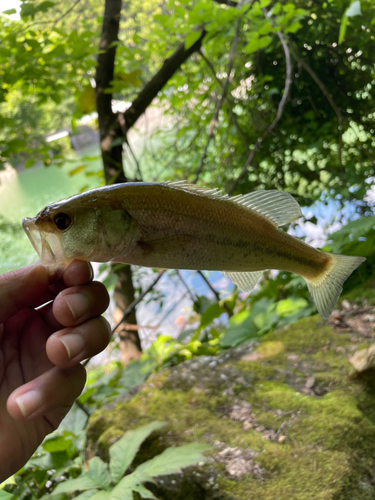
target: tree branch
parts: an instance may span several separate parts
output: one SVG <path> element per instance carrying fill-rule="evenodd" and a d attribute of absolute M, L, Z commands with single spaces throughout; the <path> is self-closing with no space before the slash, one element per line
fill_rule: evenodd
<path fill-rule="evenodd" d="M 163 88 L 172 76 L 191 55 L 199 50 L 207 31 L 203 31 L 199 38 L 189 49 L 185 50 L 185 42 L 182 42 L 173 54 L 165 60 L 162 67 L 146 85 L 133 102 L 131 106 L 124 112 L 125 125 L 127 130 L 132 127 L 157 95 Z"/>
<path fill-rule="evenodd" d="M 212 0 L 216 3 L 226 5 L 232 7 L 236 7 L 237 9 L 238 3 L 232 0 Z"/>
<path fill-rule="evenodd" d="M 291 43 L 290 50 L 292 55 L 299 65 L 303 67 L 308 73 L 312 78 L 318 86 L 328 101 L 331 107 L 334 111 L 337 117 L 338 121 L 339 140 L 338 143 L 338 153 L 339 165 L 342 170 L 342 160 L 342 154 L 343 142 L 342 138 L 343 130 L 343 116 L 341 110 L 335 103 L 331 95 L 328 90 L 324 84 L 313 70 L 306 61 L 299 56 Z"/>
<path fill-rule="evenodd" d="M 161 278 L 165 271 L 163 270 L 159 271 L 158 275 L 154 281 L 140 294 L 138 298 L 133 301 L 125 310 L 121 319 L 112 330 L 112 335 L 116 330 L 127 318 L 141 301 L 142 301 L 146 294 L 148 294 Z"/>
<path fill-rule="evenodd" d="M 185 292 L 179 299 L 164 315 L 159 322 L 154 328 L 156 329 L 160 328 L 160 327 L 162 324 L 168 317 L 179 305 L 188 295 L 188 292 Z"/>
<path fill-rule="evenodd" d="M 55 28 L 56 24 L 58 23 L 72 11 L 81 1 L 82 0 L 76 0 L 60 17 L 55 20 L 52 26 L 51 31 Z"/>
<path fill-rule="evenodd" d="M 53 21 L 54 20 L 49 19 L 45 21 L 34 21 L 25 25 L 25 26 L 15 33 L 14 36 L 17 36 L 24 31 L 29 29 L 34 26 L 44 25 L 48 24 L 49 26 L 49 31 L 52 31 L 55 27 L 57 23 L 58 23 L 68 14 L 75 8 L 77 4 L 81 2 L 83 0 L 76 0 L 68 9 L 57 18 Z M 53 23 L 52 28 L 51 27 L 51 23 Z"/>
<path fill-rule="evenodd" d="M 289 49 L 286 41 L 282 33 L 278 30 L 277 35 L 282 45 L 284 51 L 286 64 L 286 75 L 283 95 L 279 103 L 277 113 L 273 121 L 262 136 L 262 137 L 258 139 L 246 162 L 241 173 L 227 194 L 231 195 L 232 194 L 246 173 L 248 168 L 251 164 L 256 154 L 259 150 L 265 140 L 281 119 L 285 106 L 289 96 L 292 74 L 292 66 Z"/>
<path fill-rule="evenodd" d="M 213 293 L 215 296 L 217 300 L 217 302 L 220 302 L 220 295 L 213 287 L 209 281 L 203 273 L 203 272 L 199 270 L 197 272 L 202 278 Z M 222 304 L 223 309 L 227 312 L 228 316 L 231 317 L 232 315 L 232 313 L 228 307 L 224 304 Z"/>
<path fill-rule="evenodd" d="M 194 297 L 194 295 L 186 282 L 178 269 L 176 269 L 176 273 L 180 280 L 184 286 L 193 303 L 197 301 L 197 299 L 196 294 Z"/>
<path fill-rule="evenodd" d="M 209 144 L 214 136 L 214 130 L 219 117 L 220 110 L 224 101 L 229 83 L 234 61 L 234 56 L 237 49 L 238 43 L 239 33 L 241 21 L 241 17 L 237 18 L 235 33 L 233 39 L 232 45 L 227 71 L 227 78 L 226 78 L 222 88 L 222 92 L 215 109 L 213 117 L 211 121 L 209 133 L 205 147 L 193 181 L 194 185 L 198 180 L 199 176 L 202 172 L 203 166 L 207 156 Z M 238 6 L 242 4 L 241 0 Z"/>
<path fill-rule="evenodd" d="M 137 171 L 139 177 L 138 181 L 142 181 L 142 173 L 140 168 L 140 164 L 130 144 L 125 126 L 125 122 L 124 118 L 123 113 L 118 113 L 118 122 L 120 126 L 122 133 L 124 142 L 127 146 L 132 157 L 135 163 Z"/>
<path fill-rule="evenodd" d="M 233 103 L 227 94 L 225 98 L 228 104 L 230 113 L 230 117 L 232 118 L 235 125 L 241 137 L 243 143 L 247 151 L 249 148 L 249 140 L 244 131 L 239 124 L 236 116 L 232 109 Z M 218 78 L 214 67 L 211 62 L 207 59 L 202 50 L 199 50 L 200 55 L 208 67 L 213 75 L 218 85 L 223 89 L 223 84 Z"/>

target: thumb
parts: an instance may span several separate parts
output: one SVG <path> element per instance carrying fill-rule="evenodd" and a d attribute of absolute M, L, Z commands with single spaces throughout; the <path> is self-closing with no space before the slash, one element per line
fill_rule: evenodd
<path fill-rule="evenodd" d="M 27 307 L 36 307 L 46 301 L 43 298 L 48 290 L 49 286 L 49 275 L 47 269 L 40 265 L 34 265 L 13 271 L 8 272 L 0 276 L 0 324 L 11 317 L 19 311 Z"/>

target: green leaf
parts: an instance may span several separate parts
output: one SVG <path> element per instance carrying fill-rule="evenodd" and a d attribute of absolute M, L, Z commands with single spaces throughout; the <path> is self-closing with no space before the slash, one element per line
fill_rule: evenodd
<path fill-rule="evenodd" d="M 17 10 L 13 8 L 6 10 L 1 12 L 2 14 L 9 15 L 16 14 L 17 12 Z"/>
<path fill-rule="evenodd" d="M 234 326 L 242 324 L 249 316 L 250 315 L 250 311 L 246 310 L 245 310 L 233 315 L 229 320 L 229 324 L 230 326 Z"/>
<path fill-rule="evenodd" d="M 90 497 L 90 500 L 109 500 L 111 497 L 111 492 L 109 491 L 99 491 Z M 76 497 L 75 497 L 75 500 L 78 498 Z M 82 499 L 85 500 L 87 499 Z"/>
<path fill-rule="evenodd" d="M 1 490 L 7 485 L 12 485 L 16 486 L 17 484 L 15 480 L 15 476 L 13 475 L 11 476 L 1 483 L 0 484 L 0 490 Z"/>
<path fill-rule="evenodd" d="M 204 312 L 201 317 L 201 321 L 199 329 L 201 330 L 205 328 L 207 326 L 215 319 L 221 316 L 224 312 L 223 310 L 218 303 L 209 306 Z"/>
<path fill-rule="evenodd" d="M 198 40 L 201 35 L 201 32 L 196 31 L 192 31 L 194 32 L 189 33 L 186 38 L 185 41 L 185 50 L 187 50 L 192 46 L 193 46 L 196 41 Z"/>
<path fill-rule="evenodd" d="M 110 500 L 133 500 L 133 492 L 136 487 L 144 482 L 152 482 L 152 478 L 148 475 L 146 473 L 142 474 L 137 470 L 132 473 L 122 478 L 120 482 L 115 486 L 111 492 Z"/>
<path fill-rule="evenodd" d="M 77 478 L 68 480 L 59 484 L 51 494 L 52 495 L 69 492 L 71 493 L 77 491 L 93 489 L 97 489 L 98 485 L 96 481 L 89 477 L 83 474 Z"/>
<path fill-rule="evenodd" d="M 118 384 L 126 389 L 129 389 L 145 381 L 150 371 L 143 365 L 141 360 L 137 360 L 130 363 L 126 368 L 122 370 L 120 377 L 118 381 Z"/>
<path fill-rule="evenodd" d="M 131 431 L 127 431 L 122 438 L 109 448 L 110 458 L 110 469 L 114 483 L 118 483 L 132 462 L 142 443 L 151 433 L 166 426 L 164 422 L 155 421 L 147 425 Z"/>
<path fill-rule="evenodd" d="M 110 273 L 102 282 L 107 289 L 109 290 L 113 290 L 115 287 L 119 278 L 117 274 L 115 273 Z"/>
<path fill-rule="evenodd" d="M 0 490 L 0 500 L 10 500 L 16 496 L 8 492 L 1 489 Z M 151 496 L 150 498 L 152 498 Z"/>
<path fill-rule="evenodd" d="M 63 429 L 68 430 L 75 435 L 79 435 L 78 434 L 85 429 L 87 423 L 88 417 L 84 411 L 75 403 L 68 413 L 60 424 L 59 429 Z"/>
<path fill-rule="evenodd" d="M 133 491 L 138 493 L 141 497 L 141 498 L 153 500 L 159 500 L 155 495 L 142 484 L 141 484 L 133 487 Z"/>
<path fill-rule="evenodd" d="M 57 434 L 52 437 L 47 437 L 45 441 L 43 442 L 42 446 L 44 450 L 50 452 L 50 453 L 66 451 L 70 457 L 71 456 L 70 451 L 72 448 L 72 441 L 74 437 L 70 432 L 64 431 L 62 435 L 57 435 Z"/>
<path fill-rule="evenodd" d="M 37 456 L 32 457 L 26 465 L 25 468 L 30 469 L 35 468 L 39 468 L 45 470 L 49 470 L 53 469 L 57 471 L 63 471 L 73 465 L 73 462 L 70 458 L 66 451 L 62 452 L 58 452 L 50 453 L 44 452 L 41 456 Z"/>
<path fill-rule="evenodd" d="M 93 490 L 89 490 L 85 491 L 78 495 L 74 497 L 74 500 L 88 500 L 95 497 L 98 493 L 104 493 L 102 492 L 98 492 L 98 490 L 92 489 Z M 48 496 L 47 494 L 45 500 L 48 500 Z"/>
<path fill-rule="evenodd" d="M 85 475 L 90 478 L 97 483 L 97 487 L 102 489 L 106 489 L 111 483 L 111 476 L 110 476 L 107 464 L 102 461 L 99 457 L 94 457 L 89 460 L 89 468 Z"/>
<path fill-rule="evenodd" d="M 198 295 L 195 300 L 193 308 L 194 308 L 194 311 L 200 314 L 203 314 L 212 304 L 216 304 L 217 303 L 215 298 L 209 298 L 203 295 Z"/>
<path fill-rule="evenodd" d="M 26 161 L 24 166 L 25 168 L 29 168 L 33 166 L 35 163 L 35 159 L 30 159 Z"/>
<path fill-rule="evenodd" d="M 135 87 L 141 85 L 141 81 L 138 76 L 142 74 L 141 69 L 137 69 L 133 71 L 128 73 L 122 72 L 117 72 L 115 75 L 115 80 L 119 80 L 121 81 L 128 86 L 133 86 Z"/>
<path fill-rule="evenodd" d="M 346 15 L 344 14 L 342 17 L 340 27 L 338 42 L 338 44 L 341 44 L 345 36 L 347 24 L 348 20 Z"/>
<path fill-rule="evenodd" d="M 354 17 L 360 15 L 362 15 L 361 8 L 361 4 L 359 0 L 355 0 L 346 11 L 345 13 L 347 17 Z"/>
<path fill-rule="evenodd" d="M 90 86 L 87 86 L 78 97 L 78 106 L 80 110 L 83 114 L 88 114 L 96 110 L 95 91 L 95 89 Z"/>
<path fill-rule="evenodd" d="M 89 460 L 89 470 L 76 479 L 71 479 L 59 484 L 52 493 L 51 495 L 54 495 L 62 493 L 71 493 L 75 491 L 88 490 L 94 490 L 107 488 L 110 484 L 111 480 L 107 466 L 99 457 L 95 457 Z"/>
<path fill-rule="evenodd" d="M 259 35 L 266 35 L 273 31 L 273 28 L 270 22 L 271 21 L 266 21 L 258 30 Z"/>
<path fill-rule="evenodd" d="M 338 42 L 338 44 L 341 44 L 345 36 L 347 27 L 348 19 L 348 17 L 354 17 L 362 14 L 361 9 L 361 5 L 359 0 L 355 0 L 348 8 L 343 15 L 341 20 L 340 27 Z"/>
<path fill-rule="evenodd" d="M 14 154 L 22 151 L 25 147 L 25 141 L 21 139 L 13 139 L 9 141 L 7 145 L 10 152 Z"/>
<path fill-rule="evenodd" d="M 209 451 L 213 449 L 212 447 L 202 443 L 189 443 L 189 444 L 178 447 L 167 448 L 164 452 L 150 460 L 143 463 L 137 468 L 137 473 L 145 473 L 153 477 L 163 475 L 171 474 L 180 472 L 182 468 L 187 467 L 201 461 L 207 461 L 207 458 L 201 452 Z"/>
<path fill-rule="evenodd" d="M 220 339 L 220 345 L 224 347 L 228 347 L 235 346 L 239 345 L 248 340 L 258 337 L 258 330 L 250 318 L 242 323 L 242 324 L 231 327 L 228 328 L 224 334 Z"/>
<path fill-rule="evenodd" d="M 290 316 L 294 314 L 308 305 L 307 301 L 304 298 L 294 299 L 289 298 L 281 301 L 277 302 L 276 309 L 276 313 L 280 316 L 284 317 L 286 316 Z"/>
<path fill-rule="evenodd" d="M 296 33 L 301 27 L 302 26 L 300 22 L 299 21 L 295 21 L 284 30 L 285 33 Z"/>
<path fill-rule="evenodd" d="M 49 1 L 45 1 L 36 6 L 35 10 L 44 12 L 55 5 L 55 2 Z"/>
<path fill-rule="evenodd" d="M 270 36 L 262 36 L 264 37 L 256 38 L 252 39 L 246 46 L 245 48 L 245 52 L 249 54 L 266 47 L 271 43 L 272 39 Z"/>
<path fill-rule="evenodd" d="M 82 165 L 80 166 L 79 166 L 74 169 L 69 171 L 69 176 L 73 176 L 83 171 L 86 167 L 86 165 Z"/>

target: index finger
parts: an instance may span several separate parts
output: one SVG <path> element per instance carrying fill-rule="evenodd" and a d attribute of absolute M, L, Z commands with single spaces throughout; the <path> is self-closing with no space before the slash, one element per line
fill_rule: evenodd
<path fill-rule="evenodd" d="M 49 275 L 47 269 L 41 265 L 29 266 L 0 275 L 0 324 L 11 317 L 19 311 L 27 307 L 37 307 L 43 303 L 43 297 L 48 290 L 49 286 Z"/>
<path fill-rule="evenodd" d="M 66 288 L 73 286 L 85 285 L 92 281 L 93 277 L 93 271 L 90 263 L 85 261 L 77 260 L 73 260 L 63 272 L 61 278 L 58 282 L 51 285 L 50 290 L 56 295 Z"/>

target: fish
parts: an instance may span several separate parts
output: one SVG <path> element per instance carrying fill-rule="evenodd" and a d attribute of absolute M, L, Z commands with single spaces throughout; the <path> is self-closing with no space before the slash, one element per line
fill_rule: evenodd
<path fill-rule="evenodd" d="M 319 313 L 324 319 L 328 319 L 341 293 L 344 281 L 366 258 L 358 256 L 347 256 L 320 251 L 279 228 L 303 217 L 299 203 L 287 192 L 276 190 L 258 190 L 247 194 L 230 197 L 219 190 L 189 184 L 184 181 L 170 181 L 161 183 L 130 182 L 96 188 L 46 206 L 33 218 L 23 218 L 22 226 L 44 266 L 66 265 L 74 259 L 99 262 L 119 262 L 152 268 L 221 271 L 243 291 L 248 292 L 253 289 L 264 271 L 270 269 L 292 272 L 303 277 Z"/>

